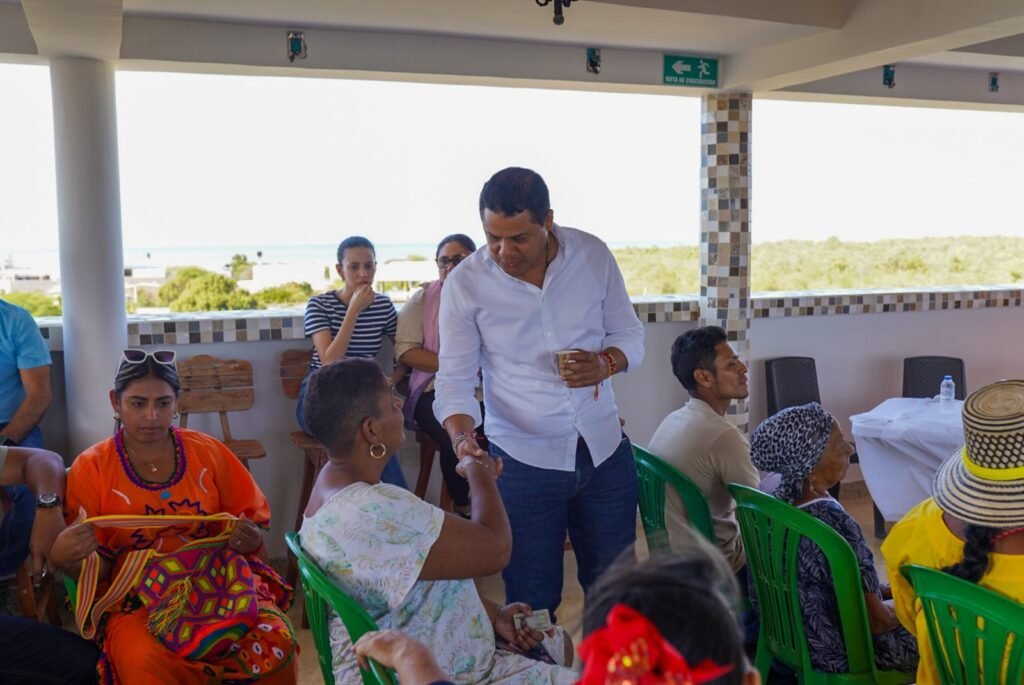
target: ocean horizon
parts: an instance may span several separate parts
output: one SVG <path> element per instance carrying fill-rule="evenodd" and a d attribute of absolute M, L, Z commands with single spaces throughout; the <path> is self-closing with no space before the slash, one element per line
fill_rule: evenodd
<path fill-rule="evenodd" d="M 235 254 L 245 255 L 251 262 L 280 263 L 310 263 L 335 264 L 337 244 L 273 245 L 237 245 L 164 247 L 124 247 L 123 259 L 125 268 L 197 266 L 217 271 L 229 263 Z M 59 253 L 57 249 L 0 251 L 0 260 L 5 265 L 28 269 L 55 276 L 59 274 Z M 437 243 L 376 243 L 377 258 L 380 263 L 412 257 L 432 259 Z M 682 244 L 677 241 L 617 241 L 608 243 L 610 248 L 633 247 L 667 247 Z"/>

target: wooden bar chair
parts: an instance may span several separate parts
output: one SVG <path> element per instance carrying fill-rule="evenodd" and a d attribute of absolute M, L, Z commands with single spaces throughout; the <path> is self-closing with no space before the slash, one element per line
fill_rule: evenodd
<path fill-rule="evenodd" d="M 186 428 L 190 414 L 215 412 L 219 414 L 224 444 L 249 468 L 249 460 L 266 457 L 266 450 L 258 439 L 234 439 L 229 425 L 228 412 L 250 410 L 254 404 L 253 372 L 251 363 L 243 360 L 222 360 L 209 355 L 199 355 L 192 358 L 178 361 L 177 368 L 182 389 L 178 401 L 181 428 Z"/>
<path fill-rule="evenodd" d="M 302 431 L 292 431 L 289 436 L 292 444 L 302 451 L 304 456 L 304 465 L 299 500 L 293 529 L 297 532 L 301 528 L 304 512 L 317 476 L 327 461 L 326 451 L 315 439 Z M 280 378 L 284 395 L 294 401 L 298 400 L 302 382 L 306 375 L 312 358 L 312 348 L 285 350 L 281 355 L 280 370 Z M 285 579 L 294 587 L 298 579 L 298 567 L 296 558 L 289 549 L 288 565 Z M 308 620 L 304 611 L 302 627 L 308 627 Z"/>
<path fill-rule="evenodd" d="M 420 498 L 424 500 L 432 470 L 435 456 L 439 449 L 435 441 L 425 432 L 417 431 L 416 440 L 420 447 L 420 468 L 414 493 Z M 453 502 L 443 478 L 442 479 L 439 504 L 440 508 L 446 511 L 453 511 Z"/>

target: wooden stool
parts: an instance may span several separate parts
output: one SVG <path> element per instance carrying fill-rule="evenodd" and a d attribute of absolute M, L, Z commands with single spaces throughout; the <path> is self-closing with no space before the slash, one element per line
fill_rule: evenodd
<path fill-rule="evenodd" d="M 439 450 L 438 444 L 427 434 L 419 430 L 416 434 L 416 440 L 420 446 L 420 468 L 414 493 L 420 498 L 424 500 L 432 469 L 435 455 Z M 442 476 L 442 480 L 439 505 L 442 510 L 453 511 L 453 502 Z"/>

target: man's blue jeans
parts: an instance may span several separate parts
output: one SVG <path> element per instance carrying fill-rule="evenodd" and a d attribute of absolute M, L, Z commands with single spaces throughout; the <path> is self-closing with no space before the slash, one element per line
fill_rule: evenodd
<path fill-rule="evenodd" d="M 401 469 L 397 454 L 390 457 L 381 475 L 381 481 L 385 483 L 396 485 L 404 489 L 409 490 L 408 484 Z M 307 374 L 301 384 L 296 407 L 296 418 L 301 430 L 306 434 L 310 433 L 306 424 L 303 412 L 303 407 L 310 374 Z"/>
<path fill-rule="evenodd" d="M 578 579 L 585 592 L 606 568 L 626 549 L 632 549 L 635 539 L 638 492 L 638 479 L 629 439 L 625 435 L 610 458 L 595 469 L 588 447 L 581 438 L 577 444 L 575 472 L 569 472 L 533 467 L 513 459 L 491 441 L 489 450 L 492 456 L 503 458 L 503 470 L 498 485 L 510 521 L 513 540 L 512 559 L 502 574 L 505 584 L 506 602 L 524 601 L 536 610 L 548 609 L 554 618 L 562 594 L 564 546 L 567 530 L 577 559 Z"/>
<path fill-rule="evenodd" d="M 29 555 L 29 544 L 35 513 L 35 496 L 26 485 L 16 485 L 3 488 L 11 503 L 11 510 L 5 512 L 0 522 L 0 578 L 13 574 Z M 43 447 L 41 431 L 37 425 L 19 444 L 20 447 Z M 7 424 L 1 424 L 0 433 L 5 428 Z M 58 493 L 63 497 L 63 493 Z"/>

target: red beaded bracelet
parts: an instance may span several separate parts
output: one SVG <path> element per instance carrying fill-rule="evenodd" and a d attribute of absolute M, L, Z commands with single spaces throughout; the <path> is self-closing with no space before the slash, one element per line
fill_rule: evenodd
<path fill-rule="evenodd" d="M 606 351 L 603 351 L 599 354 L 607 361 L 609 370 L 608 377 L 610 377 L 616 373 L 617 369 L 617 363 L 615 357 L 611 353 Z"/>

